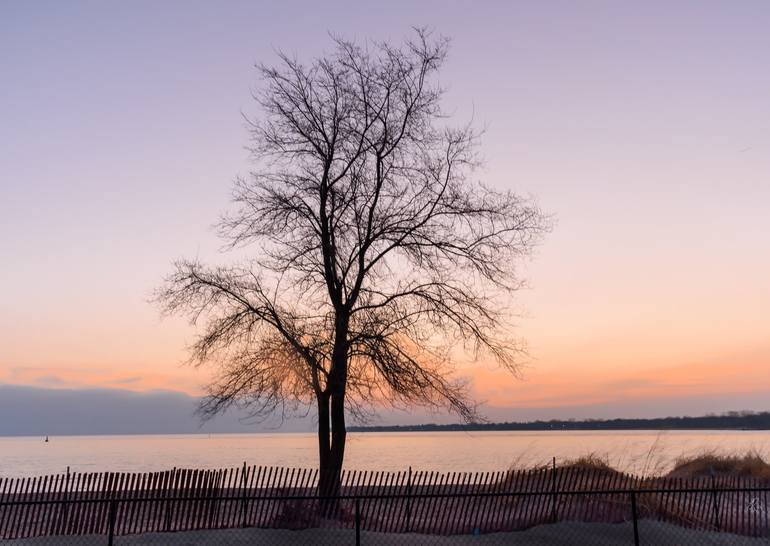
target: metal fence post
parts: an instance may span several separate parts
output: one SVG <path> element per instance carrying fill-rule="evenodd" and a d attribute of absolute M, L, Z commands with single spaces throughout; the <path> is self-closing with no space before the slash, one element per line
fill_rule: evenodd
<path fill-rule="evenodd" d="M 637 510 L 636 495 L 634 490 L 630 491 L 632 515 L 633 520 L 634 542 L 635 546 L 639 546 L 640 545 L 638 525 L 638 517 Z"/>
<path fill-rule="evenodd" d="M 360 530 L 361 525 L 360 506 L 359 500 L 357 497 L 355 500 L 355 531 L 356 543 L 355 541 L 356 546 L 360 546 L 361 542 L 360 536 L 361 528 Z"/>
<path fill-rule="evenodd" d="M 109 507 L 108 535 L 108 546 L 113 546 L 114 540 L 115 521 L 116 517 L 117 507 L 117 502 L 115 499 L 111 499 Z"/>

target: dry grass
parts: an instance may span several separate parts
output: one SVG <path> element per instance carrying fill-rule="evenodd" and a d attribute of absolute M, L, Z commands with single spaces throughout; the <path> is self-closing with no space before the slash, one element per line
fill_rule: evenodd
<path fill-rule="evenodd" d="M 757 451 L 750 451 L 743 454 L 724 454 L 716 452 L 704 452 L 694 456 L 684 456 L 679 458 L 674 462 L 673 469 L 667 472 L 654 472 L 646 471 L 637 477 L 644 481 L 670 477 L 679 478 L 722 477 L 735 476 L 770 481 L 770 463 Z M 583 471 L 590 472 L 598 477 L 618 475 L 623 473 L 614 468 L 608 458 L 594 453 L 590 453 L 576 459 L 572 459 L 560 463 L 556 466 L 560 472 L 570 470 L 579 473 Z M 551 465 L 545 465 L 526 468 L 514 463 L 510 468 L 510 472 L 519 470 L 540 471 L 551 469 Z M 653 467 L 655 465 L 646 464 L 644 468 Z"/>
<path fill-rule="evenodd" d="M 621 473 L 613 468 L 608 458 L 595 453 L 590 453 L 575 459 L 571 459 L 557 463 L 558 470 L 562 471 L 566 469 L 585 470 L 589 470 L 598 472 Z M 518 458 L 509 468 L 509 472 L 522 471 L 536 471 L 551 470 L 552 464 L 546 464 L 531 466 L 526 466 L 520 465 Z"/>
<path fill-rule="evenodd" d="M 621 473 L 613 468 L 607 458 L 591 453 L 575 459 L 566 461 L 559 466 L 560 469 L 574 469 L 579 471 L 584 470 L 588 471 L 589 470 L 598 473 L 617 474 Z"/>
<path fill-rule="evenodd" d="M 758 452 L 754 451 L 739 455 L 726 455 L 713 452 L 706 452 L 694 457 L 681 458 L 676 461 L 672 470 L 667 474 L 671 477 L 684 478 L 706 477 L 713 475 L 718 477 L 727 476 L 738 476 L 770 481 L 770 463 L 766 462 Z"/>

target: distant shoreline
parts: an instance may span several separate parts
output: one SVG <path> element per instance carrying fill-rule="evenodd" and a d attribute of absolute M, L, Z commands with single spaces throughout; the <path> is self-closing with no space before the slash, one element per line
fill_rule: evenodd
<path fill-rule="evenodd" d="M 770 431 L 770 412 L 730 412 L 726 414 L 694 417 L 636 418 L 631 419 L 541 420 L 521 422 L 472 423 L 397 425 L 349 426 L 347 431 L 353 433 L 414 432 L 461 432 L 508 431 L 512 432 L 605 431 Z M 313 430 L 242 430 L 234 431 L 222 430 L 210 431 L 175 430 L 161 431 L 156 430 L 144 432 L 139 430 L 107 432 L 100 430 L 89 433 L 45 431 L 0 432 L 0 438 L 26 438 L 43 439 L 47 434 L 51 439 L 65 437 L 180 436 L 203 437 L 233 436 L 246 435 L 315 435 Z"/>
<path fill-rule="evenodd" d="M 519 422 L 452 424 L 439 424 L 360 426 L 349 427 L 349 432 L 441 432 L 464 431 L 612 431 L 635 430 L 704 430 L 757 431 L 770 430 L 770 412 L 755 413 L 745 412 L 731 412 L 726 414 L 695 417 L 673 417 L 646 419 L 578 420 L 559 420 Z"/>

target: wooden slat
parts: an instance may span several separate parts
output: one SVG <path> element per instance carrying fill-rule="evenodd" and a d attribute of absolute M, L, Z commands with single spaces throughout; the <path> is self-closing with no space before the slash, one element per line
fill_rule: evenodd
<path fill-rule="evenodd" d="M 288 473 L 288 469 L 279 467 L 273 477 L 273 482 L 270 487 L 270 491 L 269 495 L 272 497 L 278 496 L 282 484 L 284 480 L 284 470 Z M 274 500 L 268 501 L 268 511 L 267 520 L 269 528 L 273 528 L 275 524 L 276 511 L 278 510 L 280 503 Z"/>
<path fill-rule="evenodd" d="M 199 474 L 198 482 L 195 489 L 195 495 L 197 499 L 194 503 L 193 509 L 194 508 L 192 529 L 201 529 L 203 526 L 206 505 L 207 506 L 205 498 L 209 490 L 210 472 L 207 468 Z M 237 518 L 237 509 L 235 506 L 233 511 Z M 239 483 L 239 479 L 234 483 L 234 487 Z M 240 477 L 240 472 L 238 472 L 238 477 Z"/>
<path fill-rule="evenodd" d="M 19 509 L 19 505 L 11 505 L 7 515 L 7 519 L 4 525 L 4 538 L 9 539 L 15 538 L 14 533 L 15 527 L 16 513 Z M 15 478 L 14 490 L 12 496 L 13 499 L 19 499 L 19 493 L 23 491 L 23 485 L 25 482 L 26 478 Z"/>
<path fill-rule="evenodd" d="M 137 480 L 137 498 L 142 499 L 136 506 L 132 514 L 129 529 L 130 529 L 129 533 L 141 533 L 143 530 L 143 515 L 147 508 L 147 498 L 149 497 L 148 486 L 150 478 L 149 473 L 145 472 L 140 474 Z M 170 526 L 165 530 L 171 530 Z"/>
<path fill-rule="evenodd" d="M 461 496 L 452 501 L 449 506 L 449 512 L 448 521 L 446 527 L 448 533 L 464 532 L 461 527 L 462 525 L 462 515 L 467 508 L 467 502 L 471 497 Z M 467 472 L 462 481 L 458 490 L 459 494 L 463 494 L 474 489 L 474 484 L 478 481 L 479 472 Z"/>
<path fill-rule="evenodd" d="M 502 516 L 500 513 L 505 497 L 495 495 L 484 500 L 483 508 L 486 514 L 481 518 L 477 519 L 475 525 L 480 528 L 481 533 L 497 532 L 497 523 Z M 489 491 L 496 494 L 504 492 L 507 488 L 507 481 L 509 478 L 509 473 L 505 472 L 496 472 L 492 477 Z"/>
<path fill-rule="evenodd" d="M 254 475 L 253 485 L 250 492 L 250 496 L 259 498 L 262 494 L 262 485 L 267 468 L 262 466 L 258 466 Z M 257 518 L 257 510 L 261 503 L 258 501 L 252 501 L 249 507 L 248 521 L 250 526 L 255 527 L 259 527 L 259 522 Z"/>
<path fill-rule="evenodd" d="M 489 527 L 489 522 L 494 515 L 492 512 L 492 508 L 495 497 L 488 496 L 479 499 L 474 503 L 473 510 L 467 523 L 472 530 L 478 528 L 481 533 L 485 528 Z M 494 493 L 502 475 L 500 472 L 489 472 L 485 474 L 480 491 L 486 493 Z"/>
<path fill-rule="evenodd" d="M 482 526 L 478 524 L 479 519 L 485 520 L 488 516 L 488 505 L 489 497 L 470 497 L 467 513 L 462 522 L 464 528 L 472 532 L 477 528 L 481 529 Z M 480 493 L 488 493 L 494 478 L 495 473 L 489 472 L 482 472 L 479 477 L 475 488 L 475 492 Z"/>
<path fill-rule="evenodd" d="M 375 484 L 377 481 L 378 472 L 363 471 L 360 476 L 362 485 L 361 486 L 362 493 L 366 495 L 371 495 L 376 494 Z M 372 511 L 373 501 L 370 499 L 365 499 L 360 502 L 361 529 L 371 530 L 371 521 L 370 512 Z"/>
<path fill-rule="evenodd" d="M 542 522 L 543 516 L 543 508 L 549 500 L 547 495 L 538 494 L 533 496 L 532 509 L 529 520 L 529 526 L 538 525 Z M 550 484 L 548 478 L 548 473 L 547 469 L 540 469 L 534 473 L 534 486 L 533 491 L 538 492 L 550 492 Z"/>
<path fill-rule="evenodd" d="M 400 532 L 415 532 L 415 530 L 420 528 L 420 514 L 421 510 L 424 505 L 424 501 L 415 496 L 425 492 L 427 479 L 428 479 L 429 473 L 425 471 L 417 471 L 415 472 L 410 469 L 409 480 L 409 484 L 407 488 L 408 497 L 405 501 L 404 512 L 399 526 Z"/>
<path fill-rule="evenodd" d="M 13 505 L 9 514 L 8 527 L 8 531 L 5 538 L 16 538 L 16 521 L 18 517 L 18 513 L 22 508 L 18 505 Z M 13 495 L 15 499 L 20 499 L 19 495 L 23 495 L 27 480 L 26 478 L 16 479 L 16 487 Z"/>
<path fill-rule="evenodd" d="M 591 485 L 598 480 L 599 472 L 594 469 L 588 469 L 580 471 L 575 479 L 575 491 L 590 491 Z M 585 521 L 588 511 L 588 503 L 589 497 L 582 495 L 572 495 L 574 499 L 572 514 L 572 518 L 577 521 Z"/>
<path fill-rule="evenodd" d="M 86 515 L 84 525 L 83 534 L 94 534 L 96 531 L 98 519 L 99 507 L 97 502 L 90 502 L 86 504 Z M 101 484 L 104 479 L 104 473 L 95 473 L 92 480 L 89 484 L 90 488 L 87 498 L 91 499 L 96 498 L 101 490 Z"/>
<path fill-rule="evenodd" d="M 79 527 L 82 515 L 82 504 L 74 504 L 66 513 L 65 520 L 66 528 L 65 535 L 75 535 Z M 82 490 L 85 478 L 82 472 L 77 472 L 72 478 L 73 482 L 72 493 L 68 496 L 76 501 L 82 497 Z"/>
<path fill-rule="evenodd" d="M 135 484 L 137 477 L 136 473 L 126 474 L 126 482 L 125 489 L 122 493 L 122 497 L 125 501 L 124 506 L 122 506 L 121 517 L 116 522 L 115 528 L 116 534 L 123 535 L 127 534 L 128 528 L 131 521 L 132 515 L 135 510 L 136 498 Z"/>
<path fill-rule="evenodd" d="M 543 494 L 538 495 L 536 499 L 537 503 L 537 507 L 535 511 L 535 524 L 539 525 L 548 521 L 550 517 L 551 509 L 552 478 L 550 468 L 546 467 L 540 471 L 541 477 L 538 490 Z"/>
<path fill-rule="evenodd" d="M 708 483 L 705 478 L 701 478 L 694 481 L 694 486 L 705 491 L 699 494 L 698 512 L 696 516 L 698 527 L 707 530 L 713 529 L 713 520 L 712 513 L 713 507 L 711 501 L 711 496 L 708 492 Z M 669 493 L 669 497 L 673 494 Z"/>
<path fill-rule="evenodd" d="M 492 523 L 494 531 L 502 531 L 512 528 L 520 510 L 520 504 L 521 496 L 513 496 L 499 497 L 495 502 L 495 508 L 492 509 L 498 513 Z M 511 470 L 506 473 L 501 488 L 501 492 L 512 493 L 521 490 L 522 486 L 521 481 L 521 472 L 517 470 Z"/>
<path fill-rule="evenodd" d="M 162 494 L 161 488 L 162 472 L 149 472 L 145 487 L 145 500 L 142 504 L 144 505 L 141 510 L 140 532 L 145 533 L 150 532 L 155 529 L 156 524 L 155 521 L 161 501 L 159 499 Z"/>
<path fill-rule="evenodd" d="M 5 538 L 5 528 L 4 521 L 6 516 L 9 509 L 9 506 L 5 504 L 0 504 L 0 539 Z M 2 489 L 0 489 L 0 502 L 8 501 L 8 491 L 11 484 L 11 478 L 2 478 Z"/>
<path fill-rule="evenodd" d="M 240 497 L 246 497 L 248 488 L 248 483 L 250 476 L 250 469 L 244 460 L 241 476 Z M 245 499 L 240 501 L 240 520 L 239 527 L 246 527 L 246 518 L 248 502 Z"/>
<path fill-rule="evenodd" d="M 90 508 L 87 531 L 88 534 L 95 534 L 97 531 L 100 523 L 99 518 L 101 510 L 101 505 L 97 502 L 92 502 L 88 504 Z M 88 498 L 98 498 L 106 482 L 106 473 L 102 472 L 96 474 L 95 479 L 92 483 L 92 489 Z"/>
<path fill-rule="evenodd" d="M 28 524 L 31 514 L 37 506 L 34 505 L 23 505 L 23 516 L 20 520 L 20 524 L 17 536 L 21 537 L 25 537 L 29 536 L 28 531 Z M 28 492 L 25 496 L 25 500 L 29 500 L 35 497 L 38 486 L 37 482 L 39 478 L 35 477 L 31 481 L 31 485 L 28 490 Z"/>
<path fill-rule="evenodd" d="M 389 532 L 400 532 L 406 515 L 407 503 L 407 496 L 409 493 L 409 487 L 410 477 L 408 471 L 400 471 L 398 476 L 396 493 L 400 498 L 394 499 L 392 509 L 389 515 Z"/>
<path fill-rule="evenodd" d="M 523 528 L 527 528 L 535 525 L 534 520 L 534 514 L 538 497 L 539 496 L 530 494 L 525 497 L 524 508 L 524 512 L 522 518 L 523 524 Z M 539 472 L 529 471 L 525 473 L 525 492 L 532 493 L 538 491 L 540 487 L 538 479 L 543 475 Z"/>
<path fill-rule="evenodd" d="M 197 509 L 199 501 L 195 499 L 199 496 L 201 483 L 203 476 L 203 470 L 195 469 L 192 473 L 191 479 L 188 486 L 188 498 L 190 499 L 187 504 L 187 516 L 183 530 L 191 530 L 195 528 Z M 233 473 L 231 468 L 231 478 Z"/>
<path fill-rule="evenodd" d="M 572 491 L 581 489 L 578 483 L 582 473 L 585 477 L 589 475 L 589 471 L 576 472 L 576 467 L 572 466 L 560 469 L 557 474 L 557 487 L 555 488 L 551 484 L 551 488 L 556 490 L 561 489 L 565 491 Z M 561 520 L 568 521 L 575 518 L 576 505 L 584 500 L 574 495 L 564 495 L 558 500 L 562 501 L 555 511 Z M 554 512 L 554 504 L 556 500 L 553 495 L 548 495 L 549 515 L 551 519 Z M 545 471 L 552 473 L 552 469 Z"/>
<path fill-rule="evenodd" d="M 54 504 L 45 504 L 43 507 L 42 515 L 38 520 L 35 531 L 35 536 L 51 536 L 57 517 L 57 511 L 60 505 Z M 48 486 L 43 493 L 43 500 L 47 501 L 51 501 L 56 498 L 60 488 L 61 475 L 50 475 Z"/>
<path fill-rule="evenodd" d="M 104 534 L 108 533 L 110 512 L 111 509 L 110 502 L 100 502 L 98 503 L 100 510 L 100 524 L 98 528 L 100 534 Z M 107 488 L 100 497 L 103 499 L 111 499 L 117 484 L 117 473 L 109 472 L 107 480 Z"/>
<path fill-rule="evenodd" d="M 620 519 L 627 520 L 627 511 L 626 507 L 630 504 L 627 495 L 612 494 L 604 501 L 605 510 L 604 522 L 609 523 L 618 522 Z M 625 480 L 625 476 L 616 472 L 611 478 L 609 490 L 617 490 L 623 487 Z"/>
<path fill-rule="evenodd" d="M 255 526 L 264 528 L 267 527 L 265 517 L 265 507 L 266 501 L 256 502 L 257 506 L 257 512 L 255 522 Z M 262 497 L 268 496 L 269 487 L 271 476 L 273 471 L 273 467 L 268 467 L 267 472 L 263 472 L 263 482 L 260 488 Z"/>
<path fill-rule="evenodd" d="M 426 497 L 423 501 L 423 513 L 420 515 L 423 522 L 423 532 L 429 533 L 434 532 L 434 518 L 437 510 L 438 502 L 436 497 Z M 444 488 L 445 481 L 448 482 L 448 474 L 437 472 L 431 475 L 427 485 L 426 493 L 432 495 L 437 493 Z"/>
<path fill-rule="evenodd" d="M 382 523 L 383 513 L 387 503 L 387 499 L 377 499 L 373 501 L 374 513 L 372 517 L 372 521 L 373 525 L 369 527 L 374 531 L 380 531 L 382 528 Z M 387 495 L 392 485 L 393 473 L 383 473 L 380 480 L 381 489 L 379 492 L 380 495 Z"/>
<path fill-rule="evenodd" d="M 4 504 L 0 510 L 0 539 L 6 538 L 6 521 L 9 516 L 11 506 Z M 11 494 L 16 480 L 11 478 L 4 478 L 3 483 L 2 495 L 0 497 L 3 501 L 7 501 L 11 498 Z"/>
<path fill-rule="evenodd" d="M 394 514 L 398 507 L 402 505 L 402 499 L 393 497 L 387 500 L 385 504 L 382 516 L 382 523 L 381 528 L 387 532 L 394 532 L 396 528 L 393 522 Z M 402 492 L 402 482 L 405 482 L 406 478 L 405 473 L 399 471 L 391 474 L 391 484 L 389 490 L 389 494 L 394 495 L 400 495 Z"/>
<path fill-rule="evenodd" d="M 475 501 L 474 497 L 464 496 L 458 499 L 451 509 L 451 518 L 452 522 L 448 527 L 450 533 L 467 533 L 466 522 L 467 516 L 470 511 L 470 503 Z M 476 491 L 482 474 L 478 472 L 468 473 L 467 483 L 462 488 L 460 492 L 463 494 L 471 493 Z"/>
<path fill-rule="evenodd" d="M 436 498 L 437 512 L 435 523 L 437 528 L 437 533 L 442 534 L 446 534 L 446 520 L 448 509 L 448 504 L 454 499 L 452 499 L 445 496 Z M 456 492 L 463 478 L 463 472 L 452 472 L 448 474 L 447 482 L 444 488 L 439 489 L 439 493 L 446 493 L 450 495 Z"/>
<path fill-rule="evenodd" d="M 428 532 L 440 533 L 440 528 L 437 522 L 441 513 L 441 497 L 431 497 L 426 499 L 429 504 L 429 510 L 426 521 L 429 530 Z M 439 480 L 433 489 L 433 493 L 440 493 L 448 490 L 452 481 L 452 474 L 448 472 L 444 473 L 439 473 Z"/>
<path fill-rule="evenodd" d="M 742 531 L 739 516 L 739 512 L 744 512 L 737 509 L 741 500 L 741 495 L 738 491 L 734 492 L 728 493 L 731 501 L 728 506 L 730 507 L 730 513 L 729 515 L 731 523 L 731 530 L 736 533 L 740 533 Z M 731 488 L 737 488 L 739 485 L 738 476 L 735 476 L 730 479 L 731 484 Z"/>

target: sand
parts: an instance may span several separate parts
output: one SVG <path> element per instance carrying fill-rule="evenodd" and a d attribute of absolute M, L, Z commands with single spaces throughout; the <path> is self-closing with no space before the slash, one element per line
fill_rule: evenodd
<path fill-rule="evenodd" d="M 496 533 L 478 536 L 468 535 L 441 536 L 362 532 L 361 545 L 382 546 L 428 546 L 432 545 L 467 546 L 515 545 L 548 546 L 570 545 L 627 546 L 633 544 L 633 529 L 630 523 L 610 524 L 560 522 L 511 533 Z M 153 533 L 115 537 L 114 546 L 189 546 L 218 545 L 251 546 L 257 544 L 268 546 L 323 545 L 355 545 L 355 532 L 348 529 L 313 529 L 296 531 L 269 529 L 228 529 L 220 530 L 190 531 L 175 533 Z M 721 533 L 698 531 L 654 521 L 641 521 L 639 527 L 641 544 L 661 546 L 712 545 L 736 546 L 770 544 L 770 538 L 753 538 Z M 106 536 L 42 537 L 2 542 L 10 546 L 50 546 L 71 544 L 75 546 L 103 546 L 107 544 Z"/>

